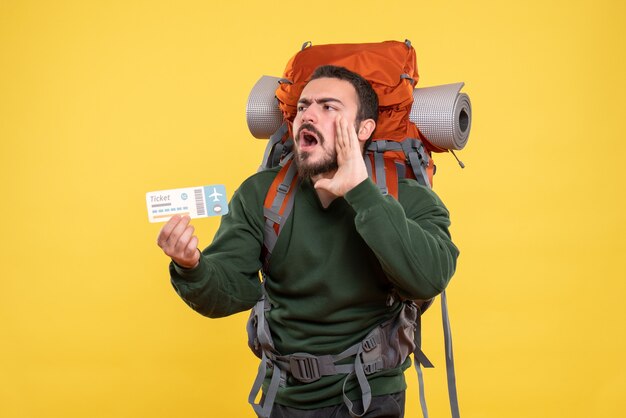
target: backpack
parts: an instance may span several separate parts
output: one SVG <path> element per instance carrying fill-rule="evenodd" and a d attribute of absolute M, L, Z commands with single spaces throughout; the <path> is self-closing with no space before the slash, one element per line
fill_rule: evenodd
<path fill-rule="evenodd" d="M 419 79 L 414 49 L 409 40 L 359 44 L 337 44 L 313 46 L 308 41 L 288 62 L 282 78 L 264 76 L 257 82 L 250 95 L 247 108 L 248 127 L 256 138 L 269 138 L 260 170 L 282 166 L 269 189 L 264 204 L 265 225 L 262 274 L 264 279 L 275 243 L 292 209 L 298 182 L 296 165 L 292 158 L 293 141 L 292 122 L 297 112 L 297 101 L 310 76 L 318 66 L 326 64 L 342 66 L 361 75 L 372 85 L 379 98 L 379 117 L 372 141 L 366 151 L 365 160 L 369 175 L 384 195 L 388 194 L 398 199 L 398 178 L 413 178 L 426 187 L 432 187 L 435 170 L 432 153 L 458 150 L 464 147 L 469 136 L 471 108 L 468 96 L 459 93 L 462 83 L 419 89 L 414 89 Z M 399 316 L 379 325 L 360 342 L 335 356 L 318 356 L 302 353 L 285 356 L 275 350 L 264 313 L 272 308 L 264 295 L 252 310 L 248 324 L 249 346 L 262 361 L 248 400 L 259 417 L 266 417 L 270 415 L 276 393 L 287 372 L 301 382 L 312 382 L 324 375 L 341 373 L 357 379 L 362 393 L 363 413 L 354 412 L 352 403 L 344 393 L 344 401 L 353 416 L 365 415 L 371 399 L 366 375 L 401 364 L 412 352 L 418 377 L 420 402 L 424 418 L 428 417 L 421 367 L 435 367 L 421 351 L 420 316 L 434 301 L 405 300 Z M 445 290 L 441 295 L 449 397 L 453 417 L 459 417 L 451 338 Z M 262 404 L 254 403 L 269 368 L 272 375 Z M 354 357 L 354 364 L 342 364 L 347 357 Z"/>

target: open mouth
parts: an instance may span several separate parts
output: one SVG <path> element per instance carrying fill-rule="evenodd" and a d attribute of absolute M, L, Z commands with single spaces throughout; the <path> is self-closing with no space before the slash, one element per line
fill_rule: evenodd
<path fill-rule="evenodd" d="M 300 130 L 299 141 L 299 148 L 302 150 L 312 148 L 318 144 L 319 142 L 317 134 L 313 132 L 306 129 Z"/>

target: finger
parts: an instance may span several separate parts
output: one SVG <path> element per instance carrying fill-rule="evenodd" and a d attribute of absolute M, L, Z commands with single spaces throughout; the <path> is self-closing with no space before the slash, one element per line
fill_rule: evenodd
<path fill-rule="evenodd" d="M 191 260 L 195 261 L 199 258 L 198 245 L 198 240 L 197 236 L 193 235 L 189 241 L 189 242 L 185 250 L 185 256 Z"/>
<path fill-rule="evenodd" d="M 174 249 L 181 236 L 185 231 L 190 221 L 190 216 L 183 216 L 178 223 L 174 228 L 165 243 L 165 246 L 168 248 Z"/>
<path fill-rule="evenodd" d="M 338 153 L 339 152 L 343 149 L 345 140 L 342 122 L 343 119 L 341 115 L 337 115 L 335 121 L 336 141 L 335 145 L 337 149 Z"/>
<path fill-rule="evenodd" d="M 356 149 L 360 151 L 360 145 L 357 132 L 357 127 L 354 125 L 350 125 L 349 128 L 349 134 L 350 146 L 352 150 Z"/>
<path fill-rule="evenodd" d="M 341 157 L 341 161 L 345 161 L 349 160 L 350 156 L 351 148 L 350 140 L 349 125 L 347 121 L 344 117 L 341 117 L 340 121 L 341 142 L 341 146 L 339 156 Z"/>
<path fill-rule="evenodd" d="M 345 125 L 345 121 L 343 117 L 339 115 L 338 119 L 340 136 L 341 140 L 341 146 L 342 150 L 345 149 L 347 139 L 345 135 L 346 134 Z"/>
<path fill-rule="evenodd" d="M 184 255 L 186 248 L 194 233 L 195 229 L 192 225 L 188 225 L 184 231 L 180 236 L 174 247 L 175 254 L 180 255 Z"/>
<path fill-rule="evenodd" d="M 359 142 L 355 124 L 351 124 L 344 120 L 343 129 L 344 127 L 345 146 L 347 155 L 357 154 L 361 154 L 360 144 Z"/>
<path fill-rule="evenodd" d="M 158 235 L 157 240 L 157 245 L 162 248 L 166 243 L 175 227 L 176 227 L 181 219 L 181 215 L 175 215 L 170 218 L 168 222 L 162 227 Z"/>
<path fill-rule="evenodd" d="M 342 124 L 343 133 L 344 141 L 344 145 L 346 156 L 350 155 L 354 153 L 355 149 L 358 149 L 358 139 L 354 125 L 347 122 L 347 120 L 343 119 Z"/>

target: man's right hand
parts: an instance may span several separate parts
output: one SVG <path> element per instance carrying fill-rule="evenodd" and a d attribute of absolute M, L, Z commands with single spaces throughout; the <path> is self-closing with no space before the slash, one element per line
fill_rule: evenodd
<path fill-rule="evenodd" d="M 189 223 L 191 217 L 175 215 L 164 225 L 159 234 L 157 240 L 158 245 L 175 263 L 184 268 L 195 268 L 199 263 L 200 253 L 197 248 L 198 244 L 198 238 L 194 234 L 194 227 Z"/>

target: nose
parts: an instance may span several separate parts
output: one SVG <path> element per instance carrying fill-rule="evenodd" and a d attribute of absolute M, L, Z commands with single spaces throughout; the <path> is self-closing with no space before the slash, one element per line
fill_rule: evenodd
<path fill-rule="evenodd" d="M 308 106 L 302 111 L 301 112 L 301 120 L 304 124 L 304 122 L 314 123 L 317 119 L 317 112 L 316 112 L 314 104 L 312 104 Z"/>

